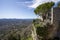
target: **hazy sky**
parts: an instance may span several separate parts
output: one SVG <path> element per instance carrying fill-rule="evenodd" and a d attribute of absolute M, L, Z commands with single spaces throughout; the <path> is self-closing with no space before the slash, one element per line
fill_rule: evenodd
<path fill-rule="evenodd" d="M 54 1 L 55 2 L 60 0 L 46 0 L 48 1 L 44 0 L 0 0 L 0 18 L 21 18 L 19 19 L 24 18 L 36 18 L 37 17 L 34 13 L 34 8 L 36 8 L 39 4 L 50 1 Z"/>

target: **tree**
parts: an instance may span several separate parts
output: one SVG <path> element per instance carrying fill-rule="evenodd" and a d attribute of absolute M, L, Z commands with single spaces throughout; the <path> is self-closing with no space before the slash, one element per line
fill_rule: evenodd
<path fill-rule="evenodd" d="M 8 40 L 18 40 L 14 37 L 13 36 L 13 35 L 10 35 L 8 38 Z"/>
<path fill-rule="evenodd" d="M 18 34 L 10 34 L 10 36 L 8 36 L 8 40 L 21 40 L 21 36 Z"/>
<path fill-rule="evenodd" d="M 44 19 L 46 19 L 46 14 L 50 11 L 52 7 L 55 3 L 53 2 L 46 2 L 48 3 L 44 3 L 40 5 L 34 10 L 35 14 L 40 15 L 38 16 L 42 16 L 44 22 Z"/>
<path fill-rule="evenodd" d="M 51 10 L 51 8 L 54 4 L 54 2 L 48 2 L 40 5 L 34 10 L 35 14 L 39 14 L 38 15 L 42 13 L 46 13 L 50 8 Z"/>

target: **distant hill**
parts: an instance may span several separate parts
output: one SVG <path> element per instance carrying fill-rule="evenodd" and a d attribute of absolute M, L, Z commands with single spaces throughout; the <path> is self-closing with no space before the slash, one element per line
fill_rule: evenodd
<path fill-rule="evenodd" d="M 22 32 L 24 35 L 24 30 L 26 33 L 27 29 L 30 30 L 30 27 L 29 27 L 32 23 L 33 19 L 0 19 L 0 38 L 3 38 L 1 37 L 8 34 L 12 31 L 13 33 L 13 29 L 15 32 L 16 30 Z M 25 29 L 26 29 L 26 30 L 25 31 Z M 28 33 L 28 32 L 27 31 L 27 33 Z"/>

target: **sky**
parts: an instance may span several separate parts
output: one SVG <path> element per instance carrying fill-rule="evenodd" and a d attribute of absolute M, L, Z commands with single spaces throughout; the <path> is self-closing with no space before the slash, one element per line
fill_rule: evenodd
<path fill-rule="evenodd" d="M 0 0 L 0 19 L 3 18 L 11 18 L 24 19 L 29 19 L 27 18 L 32 19 L 37 18 L 37 15 L 35 15 L 34 10 L 37 6 L 43 3 L 53 1 L 55 2 L 60 1 L 60 0 Z"/>

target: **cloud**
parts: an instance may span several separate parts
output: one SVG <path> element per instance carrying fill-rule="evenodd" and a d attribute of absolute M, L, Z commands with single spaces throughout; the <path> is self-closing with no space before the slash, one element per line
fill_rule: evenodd
<path fill-rule="evenodd" d="M 20 2 L 16 2 L 20 5 L 21 5 L 25 6 L 29 8 L 35 8 L 43 3 L 47 2 L 51 2 L 51 1 L 55 2 L 60 1 L 60 0 L 31 0 L 33 1 L 28 1 Z"/>
<path fill-rule="evenodd" d="M 28 6 L 28 7 L 33 8 L 35 8 L 39 5 L 46 2 L 52 2 L 50 1 L 56 2 L 60 0 L 33 0 L 33 4 Z"/>
<path fill-rule="evenodd" d="M 33 4 L 33 1 L 25 1 L 23 2 L 15 2 L 19 5 L 22 5 L 27 7 Z"/>

